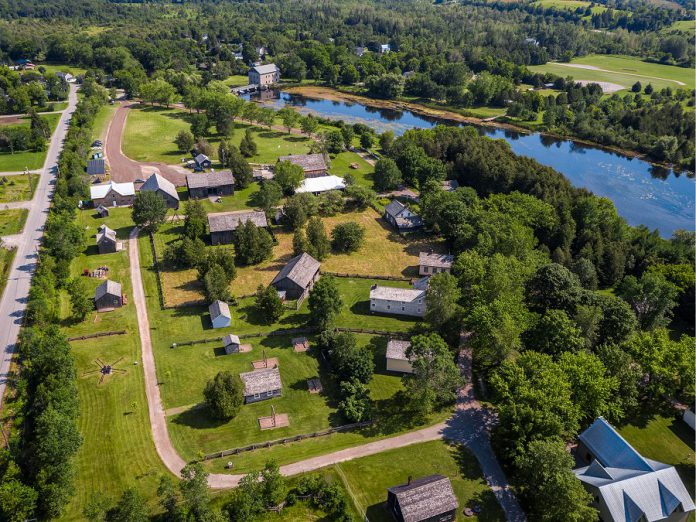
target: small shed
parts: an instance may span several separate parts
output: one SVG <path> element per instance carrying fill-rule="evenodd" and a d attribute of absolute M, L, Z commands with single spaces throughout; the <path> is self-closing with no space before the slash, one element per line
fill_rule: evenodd
<path fill-rule="evenodd" d="M 87 174 L 92 175 L 103 175 L 106 173 L 105 164 L 105 159 L 93 159 L 88 161 L 87 166 Z"/>
<path fill-rule="evenodd" d="M 223 343 L 225 350 L 225 354 L 229 355 L 233 353 L 239 353 L 241 344 L 240 339 L 237 335 L 229 334 L 223 337 Z"/>
<path fill-rule="evenodd" d="M 387 501 L 388 509 L 398 522 L 420 522 L 429 521 L 448 522 L 456 520 L 457 511 L 459 504 L 454 492 L 449 478 L 439 474 L 435 474 L 414 480 L 409 476 L 407 483 L 389 488 Z"/>
<path fill-rule="evenodd" d="M 290 299 L 299 299 L 306 296 L 320 276 L 320 263 L 310 255 L 306 253 L 302 254 L 291 259 L 280 271 L 270 284 L 280 292 L 285 291 L 285 298 Z"/>
<path fill-rule="evenodd" d="M 96 235 L 96 242 L 100 254 L 113 253 L 118 250 L 118 244 L 116 232 L 104 224 L 100 226 Z"/>
<path fill-rule="evenodd" d="M 209 306 L 209 310 L 211 321 L 213 328 L 222 328 L 230 326 L 231 322 L 231 315 L 229 307 L 227 303 L 220 300 L 216 300 Z"/>
<path fill-rule="evenodd" d="M 387 344 L 386 353 L 386 370 L 391 371 L 405 373 L 413 373 L 413 368 L 411 362 L 406 355 L 406 351 L 410 347 L 411 342 L 397 339 L 390 339 Z"/>
<path fill-rule="evenodd" d="M 235 211 L 208 214 L 208 222 L 212 245 L 225 244 L 229 244 L 233 242 L 233 236 L 234 232 L 240 225 L 250 221 L 258 227 L 267 228 L 268 224 L 265 212 L 261 211 L 245 210 Z"/>
<path fill-rule="evenodd" d="M 199 154 L 194 157 L 194 159 L 196 166 L 200 169 L 206 169 L 211 167 L 212 163 L 208 156 L 204 154 Z"/>
<path fill-rule="evenodd" d="M 244 386 L 244 391 L 245 403 L 252 403 L 282 395 L 282 384 L 279 369 L 277 367 L 251 371 L 239 374 Z"/>
<path fill-rule="evenodd" d="M 110 311 L 120 307 L 123 305 L 122 289 L 120 283 L 110 280 L 106 280 L 96 288 L 94 300 L 96 309 L 100 312 Z"/>
<path fill-rule="evenodd" d="M 104 218 L 109 216 L 109 212 L 108 208 L 103 205 L 100 204 L 96 209 L 97 214 L 101 217 Z"/>

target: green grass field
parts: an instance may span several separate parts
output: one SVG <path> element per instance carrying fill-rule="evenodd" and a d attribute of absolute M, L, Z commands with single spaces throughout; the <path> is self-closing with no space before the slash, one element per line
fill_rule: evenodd
<path fill-rule="evenodd" d="M 245 86 L 249 84 L 248 76 L 244 75 L 231 75 L 222 82 L 231 87 Z"/>
<path fill-rule="evenodd" d="M 565 9 L 574 11 L 579 8 L 585 9 L 591 5 L 591 2 L 583 0 L 539 0 L 533 4 L 536 5 L 540 5 L 545 8 L 553 7 L 559 9 Z M 595 4 L 592 8 L 592 14 L 598 14 L 604 12 L 607 8 L 603 6 Z"/>
<path fill-rule="evenodd" d="M 45 161 L 47 150 L 35 152 L 33 151 L 19 151 L 14 153 L 6 152 L 0 152 L 0 173 L 5 172 L 15 172 L 24 171 L 25 169 L 34 170 L 42 168 Z M 58 112 L 53 114 L 48 114 L 41 116 L 48 121 L 52 133 L 54 132 L 61 115 Z M 29 126 L 29 121 L 17 125 L 24 125 Z"/>
<path fill-rule="evenodd" d="M 43 63 L 37 64 L 37 68 L 41 67 L 45 68 L 46 72 L 51 72 L 55 73 L 60 72 L 68 72 L 74 76 L 83 75 L 86 73 L 86 69 L 81 67 L 64 64 L 56 64 Z"/>
<path fill-rule="evenodd" d="M 28 215 L 28 209 L 9 209 L 7 210 L 0 210 L 0 236 L 12 235 L 22 232 Z"/>
<path fill-rule="evenodd" d="M 374 181 L 374 168 L 361 157 L 357 154 L 353 152 L 343 152 L 331 157 L 330 173 L 342 177 L 349 175 L 354 176 L 356 184 L 361 185 L 372 189 Z M 352 163 L 357 165 L 357 169 L 351 168 Z"/>
<path fill-rule="evenodd" d="M 107 129 L 113 115 L 118 107 L 116 104 L 112 105 L 107 104 L 100 107 L 95 117 L 93 126 L 92 127 L 92 140 L 99 139 L 103 141 L 105 138 Z"/>
<path fill-rule="evenodd" d="M 21 174 L 20 175 L 4 176 L 0 177 L 0 203 L 10 202 L 31 200 L 32 198 L 40 177 L 38 174 L 31 174 L 27 175 Z"/>
<path fill-rule="evenodd" d="M 505 521 L 504 516 L 492 492 L 486 484 L 477 461 L 471 453 L 464 448 L 441 441 L 432 441 L 392 450 L 367 457 L 341 463 L 334 466 L 350 494 L 359 513 L 373 522 L 388 522 L 393 520 L 392 516 L 385 508 L 387 488 L 407 482 L 409 475 L 415 479 L 433 474 L 441 474 L 449 478 L 459 503 L 456 520 Z M 478 517 L 465 517 L 462 512 L 464 508 L 478 506 L 482 509 Z"/>
<path fill-rule="evenodd" d="M 549 72 L 561 76 L 571 76 L 576 80 L 581 80 L 616 83 L 629 90 L 636 81 L 640 81 L 643 86 L 649 83 L 658 89 L 666 87 L 694 89 L 696 82 L 692 69 L 678 67 L 645 62 L 636 57 L 607 55 L 591 55 L 572 60 L 571 64 L 595 67 L 603 71 L 573 67 L 550 62 L 544 65 L 528 67 L 535 72 Z"/>
<path fill-rule="evenodd" d="M 123 151 L 130 158 L 139 161 L 154 161 L 177 164 L 186 155 L 177 150 L 174 140 L 179 131 L 190 129 L 187 112 L 179 109 L 167 109 L 156 107 L 132 109 L 129 113 L 123 140 Z M 253 163 L 275 163 L 278 157 L 283 155 L 307 153 L 311 140 L 306 137 L 288 134 L 254 126 L 250 126 L 259 152 L 248 160 Z M 238 122 L 230 139 L 235 145 L 239 145 L 245 131 L 250 125 Z M 206 138 L 213 146 L 212 158 L 217 159 L 217 147 L 221 136 L 211 135 Z"/>

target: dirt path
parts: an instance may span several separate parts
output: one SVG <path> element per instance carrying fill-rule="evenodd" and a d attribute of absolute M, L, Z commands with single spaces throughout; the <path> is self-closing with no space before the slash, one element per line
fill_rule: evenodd
<path fill-rule="evenodd" d="M 109 164 L 112 179 L 117 182 L 133 182 L 137 179 L 145 179 L 154 172 L 158 172 L 177 186 L 184 186 L 186 182 L 184 167 L 177 167 L 157 162 L 138 162 L 127 157 L 122 151 L 122 140 L 129 109 L 133 104 L 120 104 L 115 112 L 107 130 L 104 146 L 105 154 Z"/>

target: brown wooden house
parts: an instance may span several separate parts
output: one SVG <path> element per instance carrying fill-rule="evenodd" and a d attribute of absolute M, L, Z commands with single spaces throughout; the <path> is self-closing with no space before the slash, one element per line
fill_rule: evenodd
<path fill-rule="evenodd" d="M 413 480 L 409 476 L 408 483 L 388 488 L 387 506 L 390 512 L 398 522 L 450 522 L 456 520 L 457 511 L 459 504 L 451 485 L 449 478 L 436 474 Z"/>

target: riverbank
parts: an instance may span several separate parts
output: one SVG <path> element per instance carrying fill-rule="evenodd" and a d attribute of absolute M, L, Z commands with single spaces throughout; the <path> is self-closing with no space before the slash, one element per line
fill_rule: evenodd
<path fill-rule="evenodd" d="M 312 98 L 341 102 L 352 102 L 379 109 L 400 110 L 407 110 L 422 116 L 458 123 L 464 123 L 523 134 L 536 134 L 560 140 L 568 140 L 578 144 L 596 148 L 609 152 L 619 154 L 631 159 L 639 159 L 657 167 L 680 172 L 680 170 L 671 165 L 657 162 L 645 154 L 640 152 L 602 144 L 568 135 L 530 129 L 518 124 L 500 121 L 496 118 L 481 118 L 465 115 L 448 108 L 442 108 L 404 100 L 380 100 L 348 92 L 334 88 L 316 85 L 303 85 L 283 87 L 283 91 Z M 687 170 L 686 172 L 689 177 L 693 177 L 694 173 Z"/>

